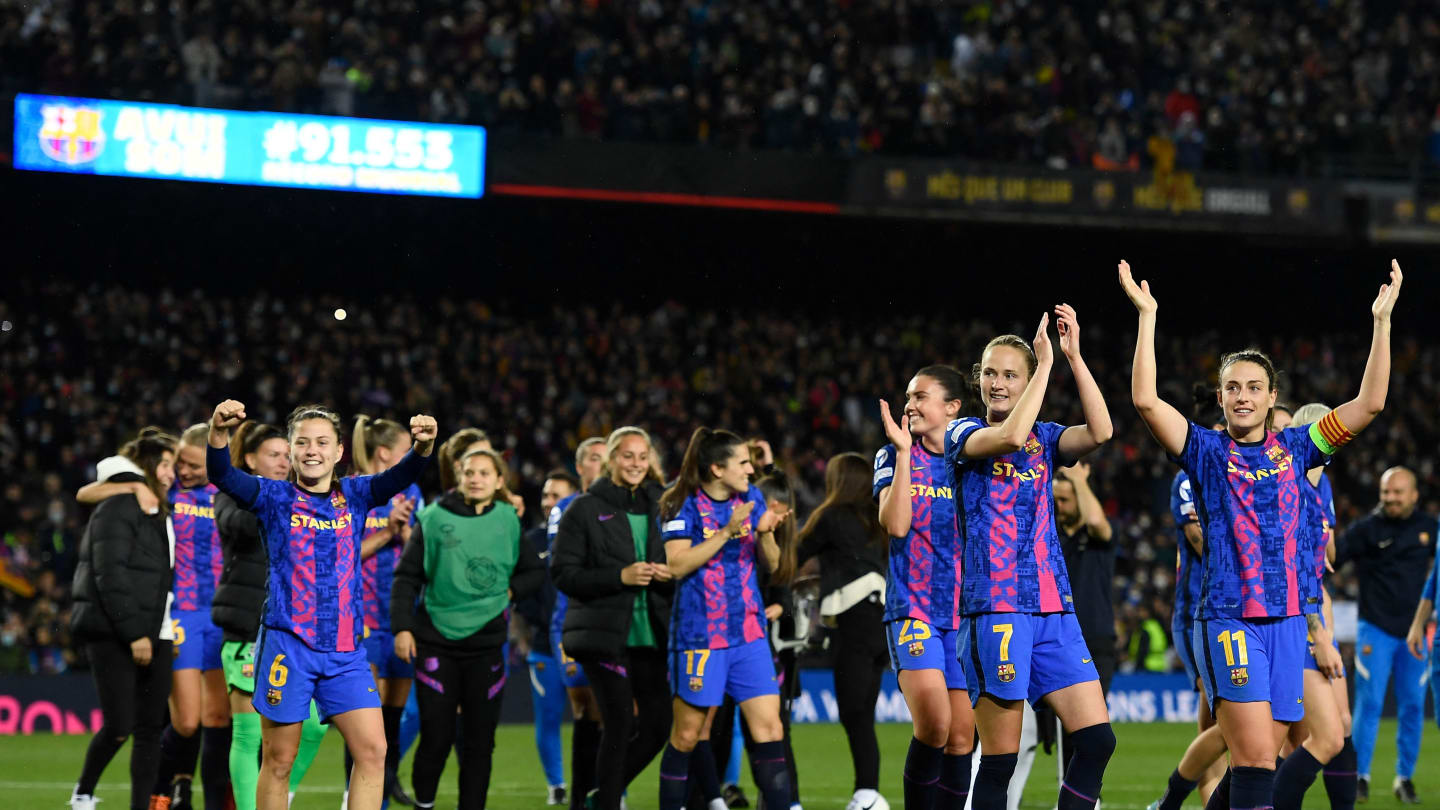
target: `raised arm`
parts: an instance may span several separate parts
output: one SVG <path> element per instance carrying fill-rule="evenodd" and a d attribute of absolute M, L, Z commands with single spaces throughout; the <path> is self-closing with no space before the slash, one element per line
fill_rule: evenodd
<path fill-rule="evenodd" d="M 976 429 L 966 437 L 959 454 L 967 459 L 989 458 L 1014 452 L 1023 447 L 1034 425 L 1044 398 L 1053 361 L 1053 350 L 1047 334 L 1048 314 L 1042 316 L 1032 346 L 1036 356 L 1037 367 L 1024 392 L 1014 406 L 1011 412 L 1001 424 Z"/>
<path fill-rule="evenodd" d="M 257 477 L 245 474 L 231 465 L 229 447 L 230 431 L 243 422 L 246 417 L 244 404 L 234 400 L 226 400 L 216 406 L 211 420 L 206 458 L 208 478 L 218 489 L 234 498 L 238 504 L 248 509 L 254 505 L 260 494 L 260 483 Z"/>
<path fill-rule="evenodd" d="M 1061 468 L 1061 472 L 1074 486 L 1078 505 L 1084 525 L 1086 526 L 1092 539 L 1109 542 L 1113 535 L 1113 529 L 1105 514 L 1103 506 L 1088 483 L 1090 471 L 1089 465 L 1077 461 L 1072 467 Z"/>
<path fill-rule="evenodd" d="M 879 494 L 879 515 L 881 523 L 891 537 L 907 537 L 912 524 L 912 500 L 910 496 L 910 455 L 913 439 L 908 427 L 908 416 L 902 415 L 902 421 L 897 426 L 891 414 L 888 403 L 881 399 L 882 421 L 886 435 L 895 448 L 893 471 L 889 485 Z"/>
<path fill-rule="evenodd" d="M 373 477 L 370 482 L 372 503 L 383 504 L 417 481 L 427 464 L 438 430 L 436 419 L 425 415 L 415 415 L 411 419 L 412 448 L 398 463 Z"/>
<path fill-rule="evenodd" d="M 1150 292 L 1148 281 L 1142 281 L 1138 284 L 1133 280 L 1129 263 L 1122 260 L 1119 265 L 1119 277 L 1121 285 L 1139 313 L 1137 339 L 1132 371 L 1132 401 L 1148 429 L 1166 452 L 1173 456 L 1179 456 L 1183 451 L 1189 428 L 1188 420 L 1177 410 L 1158 396 L 1156 385 L 1155 335 L 1157 302 Z"/>
<path fill-rule="evenodd" d="M 1382 285 L 1371 308 L 1373 324 L 1371 345 L 1359 393 L 1354 399 L 1341 405 L 1312 427 L 1312 435 L 1320 434 L 1332 448 L 1337 448 L 1366 428 L 1383 409 L 1387 397 L 1391 363 L 1390 350 L 1391 315 L 1403 282 L 1403 274 L 1397 260 L 1392 260 L 1389 283 Z"/>
<path fill-rule="evenodd" d="M 1060 454 L 1067 459 L 1077 459 L 1095 450 L 1113 437 L 1113 426 L 1102 394 L 1080 352 L 1078 319 L 1074 309 L 1067 303 L 1055 307 L 1061 349 L 1071 367 L 1086 422 L 1082 425 L 1071 426 L 1062 433 L 1058 443 Z"/>

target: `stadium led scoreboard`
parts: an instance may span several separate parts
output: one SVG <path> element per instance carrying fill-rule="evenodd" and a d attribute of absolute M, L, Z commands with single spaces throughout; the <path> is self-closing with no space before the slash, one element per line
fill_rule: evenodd
<path fill-rule="evenodd" d="M 486 130 L 482 127 L 282 113 L 235 111 L 122 101 L 18 94 L 15 99 L 13 167 L 27 170 L 295 188 L 311 188 L 394 194 L 480 198 L 484 192 Z"/>

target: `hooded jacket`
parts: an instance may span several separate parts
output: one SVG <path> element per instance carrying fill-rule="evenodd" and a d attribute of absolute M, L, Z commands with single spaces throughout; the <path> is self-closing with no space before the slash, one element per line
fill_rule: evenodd
<path fill-rule="evenodd" d="M 75 603 L 70 623 L 75 637 L 86 640 L 113 640 L 127 644 L 144 637 L 156 640 L 170 637 L 166 623 L 167 604 L 173 583 L 173 543 L 168 516 L 163 510 L 154 514 L 144 514 L 134 496 L 128 493 L 107 498 L 96 507 L 82 537 L 72 588 Z M 138 467 L 107 468 L 104 480 L 126 482 L 146 480 Z"/>

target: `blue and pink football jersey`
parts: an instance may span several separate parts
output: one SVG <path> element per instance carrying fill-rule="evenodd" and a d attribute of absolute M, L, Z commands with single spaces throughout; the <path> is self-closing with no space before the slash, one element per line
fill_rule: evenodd
<path fill-rule="evenodd" d="M 1048 422 L 1036 422 L 1022 449 L 994 458 L 968 459 L 962 455 L 965 442 L 973 432 L 987 426 L 981 418 L 969 417 L 954 421 L 947 427 L 945 452 L 952 474 L 963 548 L 961 613 L 966 615 L 1001 612 L 1026 613 L 1073 612 L 1073 600 L 1063 554 L 1056 531 L 1051 481 L 1058 453 L 1058 442 L 1066 426 Z"/>
<path fill-rule="evenodd" d="M 959 594 L 956 584 L 958 571 L 962 570 L 958 529 L 950 477 L 944 455 L 929 452 L 917 438 L 910 450 L 910 488 L 908 493 L 894 493 L 893 497 L 909 496 L 911 500 L 911 527 L 905 538 L 890 538 L 884 620 L 917 619 L 937 628 L 950 629 L 958 628 Z M 881 491 L 890 486 L 894 477 L 897 450 L 893 444 L 888 444 L 876 454 L 872 496 L 878 499 Z"/>
<path fill-rule="evenodd" d="M 223 568 L 223 558 L 218 531 L 216 527 L 213 500 L 217 487 L 208 484 L 186 490 L 176 485 L 170 489 L 170 501 L 173 507 L 172 522 L 175 535 L 174 592 L 174 609 L 184 611 L 209 611 Z"/>
<path fill-rule="evenodd" d="M 269 575 L 263 625 L 292 633 L 313 650 L 345 652 L 358 650 L 363 633 L 362 617 L 364 601 L 360 572 L 360 549 L 365 515 L 415 482 L 428 460 L 412 450 L 391 469 L 374 476 L 351 476 L 338 479 L 338 486 L 323 494 L 310 493 L 287 481 L 274 481 L 245 474 L 231 466 L 227 449 L 210 448 L 206 456 L 212 483 L 258 517 L 267 546 Z"/>
<path fill-rule="evenodd" d="M 394 572 L 404 548 L 403 542 L 397 534 L 383 547 L 370 557 L 362 561 L 362 589 L 364 601 L 363 623 L 371 631 L 388 631 L 390 627 L 390 609 Z M 418 512 L 423 506 L 423 497 L 418 486 L 412 483 L 405 491 L 373 509 L 366 515 L 362 540 L 388 527 L 390 514 L 398 500 L 411 500 L 415 506 L 410 521 L 412 527 L 418 520 Z"/>
<path fill-rule="evenodd" d="M 1305 603 L 1300 579 L 1313 577 L 1312 558 L 1302 559 L 1302 553 L 1311 551 L 1321 529 L 1314 490 L 1304 478 L 1306 470 L 1328 463 L 1329 457 L 1320 451 L 1305 427 L 1289 428 L 1252 443 L 1237 442 L 1226 433 L 1191 423 L 1183 450 L 1176 460 L 1189 477 L 1206 542 L 1201 593 L 1196 618 L 1270 618 L 1300 615 Z"/>
<path fill-rule="evenodd" d="M 1201 557 L 1189 543 L 1183 528 L 1187 523 L 1198 523 L 1199 518 L 1194 499 L 1192 483 L 1184 471 L 1180 471 L 1171 482 L 1170 507 L 1176 528 L 1177 562 L 1174 615 L 1193 619 L 1195 607 L 1199 604 L 1203 576 L 1200 566 Z"/>
<path fill-rule="evenodd" d="M 744 534 L 730 540 L 700 568 L 681 579 L 677 586 L 671 617 L 671 649 L 719 649 L 739 646 L 765 637 L 766 625 L 756 569 L 756 526 L 767 508 L 765 495 L 752 484 L 747 493 L 718 502 L 699 490 L 688 496 L 675 516 L 661 521 L 664 541 L 688 539 L 692 546 L 702 543 L 726 526 L 734 509 L 748 500 L 754 503 Z"/>

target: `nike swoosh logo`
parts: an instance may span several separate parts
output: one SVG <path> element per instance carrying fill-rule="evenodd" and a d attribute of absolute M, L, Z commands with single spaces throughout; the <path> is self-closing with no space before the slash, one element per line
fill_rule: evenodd
<path fill-rule="evenodd" d="M 372 693 L 376 692 L 376 688 L 372 687 L 367 687 L 367 691 Z"/>
<path fill-rule="evenodd" d="M 1391 546 L 1394 542 L 1393 538 L 1387 538 L 1387 539 L 1379 543 L 1378 546 L 1381 549 L 1385 549 Z"/>
<path fill-rule="evenodd" d="M 1085 658 L 1083 659 L 1082 660 L 1082 664 L 1086 664 L 1091 663 L 1092 659 L 1090 658 Z"/>
<path fill-rule="evenodd" d="M 603 514 L 598 516 L 598 520 L 602 522 L 609 520 L 615 516 L 612 514 Z"/>

